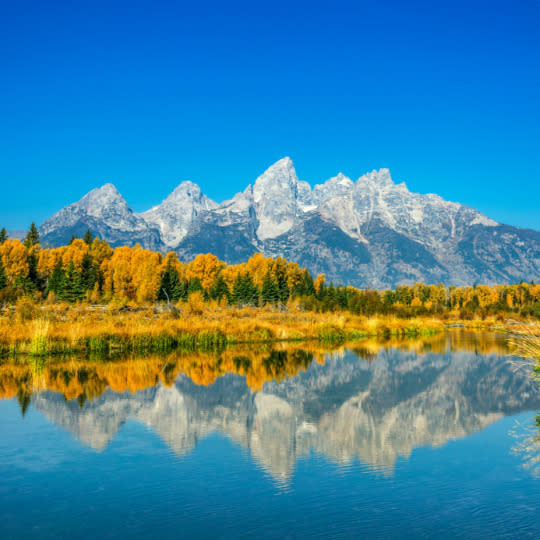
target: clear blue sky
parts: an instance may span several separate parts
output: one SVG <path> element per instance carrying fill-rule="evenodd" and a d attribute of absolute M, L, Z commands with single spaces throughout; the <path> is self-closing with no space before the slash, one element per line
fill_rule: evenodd
<path fill-rule="evenodd" d="M 294 160 L 299 176 L 315 184 L 341 171 L 355 179 L 369 169 L 389 167 L 396 181 L 405 181 L 412 191 L 436 193 L 474 207 L 504 223 L 540 229 L 540 0 L 421 2 L 387 1 L 325 2 L 137 2 L 57 2 L 1 1 L 0 35 L 0 145 L 0 226 L 23 229 L 33 220 L 39 223 L 62 207 L 107 181 L 113 182 L 137 212 L 158 203 L 183 179 L 195 180 L 210 197 L 220 202 L 242 189 L 274 161 L 288 154 Z"/>

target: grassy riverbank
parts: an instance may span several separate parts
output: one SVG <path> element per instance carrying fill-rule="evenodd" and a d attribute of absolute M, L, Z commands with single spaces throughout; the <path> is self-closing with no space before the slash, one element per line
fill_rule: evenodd
<path fill-rule="evenodd" d="M 178 347 L 190 350 L 219 348 L 231 344 L 282 341 L 315 340 L 325 342 L 341 342 L 369 336 L 415 336 L 428 335 L 441 331 L 444 326 L 442 321 L 432 318 L 399 319 L 395 317 L 379 317 L 369 318 L 341 313 L 319 314 L 297 310 L 284 312 L 261 308 L 243 308 L 207 309 L 203 307 L 167 310 L 143 309 L 127 310 L 102 307 L 76 307 L 64 305 L 31 308 L 26 314 L 15 311 L 4 312 L 0 318 L 0 355 L 10 355 L 24 353 L 36 355 L 73 352 L 150 351 L 171 350 Z"/>
<path fill-rule="evenodd" d="M 509 330 L 500 320 L 466 321 L 443 319 L 432 317 L 400 318 L 393 316 L 359 316 L 348 313 L 316 313 L 295 309 L 284 311 L 268 308 L 209 308 L 204 304 L 191 306 L 188 302 L 183 308 L 112 308 L 108 306 L 73 306 L 65 303 L 48 306 L 30 305 L 4 310 L 0 316 L 0 356 L 10 356 L 18 354 L 42 355 L 46 354 L 136 352 L 166 351 L 181 348 L 188 350 L 210 350 L 233 344 L 290 341 L 344 342 L 372 336 L 427 336 L 442 331 L 448 324 L 465 324 L 469 328 Z"/>

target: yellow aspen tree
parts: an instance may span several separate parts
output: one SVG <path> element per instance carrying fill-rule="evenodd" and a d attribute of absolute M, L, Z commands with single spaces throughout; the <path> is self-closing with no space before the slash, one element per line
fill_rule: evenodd
<path fill-rule="evenodd" d="M 28 274 L 29 269 L 28 260 L 28 251 L 22 243 L 17 239 L 8 239 L 0 245 L 0 255 L 4 269 L 7 281 L 9 284 L 13 284 L 18 277 L 22 277 Z"/>

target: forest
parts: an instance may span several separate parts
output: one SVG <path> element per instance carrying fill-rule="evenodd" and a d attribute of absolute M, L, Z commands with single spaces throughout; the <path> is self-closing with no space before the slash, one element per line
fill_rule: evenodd
<path fill-rule="evenodd" d="M 41 248 L 37 227 L 33 223 L 24 241 L 8 238 L 5 229 L 0 230 L 0 305 L 16 304 L 22 298 L 31 298 L 34 302 L 52 305 L 56 303 L 146 306 L 158 304 L 183 304 L 189 299 L 217 306 L 259 307 L 273 306 L 285 311 L 292 304 L 306 311 L 321 313 L 342 311 L 357 315 L 392 315 L 403 318 L 430 315 L 442 317 L 451 313 L 464 320 L 494 316 L 505 317 L 540 318 L 540 284 L 522 282 L 510 285 L 476 285 L 459 287 L 419 283 L 399 286 L 392 290 L 361 289 L 327 282 L 324 274 L 313 276 L 305 269 L 281 257 L 270 258 L 256 252 L 245 264 L 228 265 L 210 253 L 198 255 L 193 261 L 182 262 L 173 251 L 165 255 L 136 246 L 114 248 L 88 231 L 83 238 L 72 238 L 70 244 L 56 248 Z"/>

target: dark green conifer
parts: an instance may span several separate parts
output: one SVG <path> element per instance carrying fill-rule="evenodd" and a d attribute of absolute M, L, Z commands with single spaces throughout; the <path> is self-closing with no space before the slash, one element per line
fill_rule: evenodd
<path fill-rule="evenodd" d="M 59 296 L 63 284 L 64 278 L 64 272 L 62 262 L 58 261 L 54 267 L 52 272 L 49 278 L 47 286 L 47 294 L 52 291 L 58 296 Z"/>
<path fill-rule="evenodd" d="M 42 284 L 40 281 L 37 270 L 37 265 L 38 261 L 37 257 L 35 253 L 31 252 L 28 257 L 28 273 L 25 279 L 25 285 L 24 287 L 27 292 L 32 292 L 37 289 L 42 290 Z"/>
<path fill-rule="evenodd" d="M 85 234 L 84 233 L 83 239 L 86 244 L 90 246 L 92 243 L 94 238 L 90 230 L 88 229 Z"/>
<path fill-rule="evenodd" d="M 84 291 L 80 274 L 77 270 L 73 262 L 70 262 L 67 267 L 65 273 L 58 295 L 59 299 L 71 302 L 76 302 L 84 297 Z"/>
<path fill-rule="evenodd" d="M 34 222 L 32 222 L 29 229 L 24 241 L 24 244 L 27 249 L 29 249 L 36 244 L 39 243 L 39 233 L 37 228 Z"/>
<path fill-rule="evenodd" d="M 3 244 L 8 238 L 7 232 L 5 228 L 1 228 L 3 229 L 0 229 L 0 244 Z"/>
<path fill-rule="evenodd" d="M 198 277 L 196 277 L 189 280 L 187 291 L 188 296 L 193 293 L 199 291 L 204 293 L 204 290 L 200 280 Z"/>
<path fill-rule="evenodd" d="M 188 282 L 184 279 L 180 279 L 177 272 L 172 274 L 171 284 L 172 296 L 173 301 L 186 300 L 188 295 Z"/>
<path fill-rule="evenodd" d="M 94 286 L 98 279 L 98 269 L 94 263 L 92 258 L 90 254 L 86 253 L 83 258 L 81 266 L 81 280 L 82 286 L 84 290 L 92 290 Z"/>
<path fill-rule="evenodd" d="M 279 293 L 278 284 L 269 272 L 265 276 L 262 284 L 261 297 L 263 304 L 276 304 L 279 300 Z"/>
<path fill-rule="evenodd" d="M 6 287 L 7 283 L 7 278 L 6 278 L 4 266 L 3 266 L 1 258 L 0 259 L 0 289 L 2 289 Z"/>
<path fill-rule="evenodd" d="M 278 298 L 279 302 L 286 303 L 289 297 L 289 290 L 286 276 L 284 272 L 278 272 L 277 278 Z"/>
<path fill-rule="evenodd" d="M 306 270 L 304 270 L 301 277 L 300 282 L 296 286 L 293 292 L 295 296 L 300 296 L 304 297 L 315 296 L 315 291 L 313 279 L 310 273 Z"/>
<path fill-rule="evenodd" d="M 210 293 L 210 295 L 213 299 L 220 300 L 225 296 L 229 301 L 230 297 L 230 292 L 226 283 L 222 275 L 220 274 L 217 279 L 215 284 Z"/>
<path fill-rule="evenodd" d="M 245 274 L 238 274 L 233 285 L 232 300 L 234 303 L 242 305 L 249 304 L 258 304 L 259 296 L 259 290 L 254 284 L 250 274 L 246 272 Z"/>

